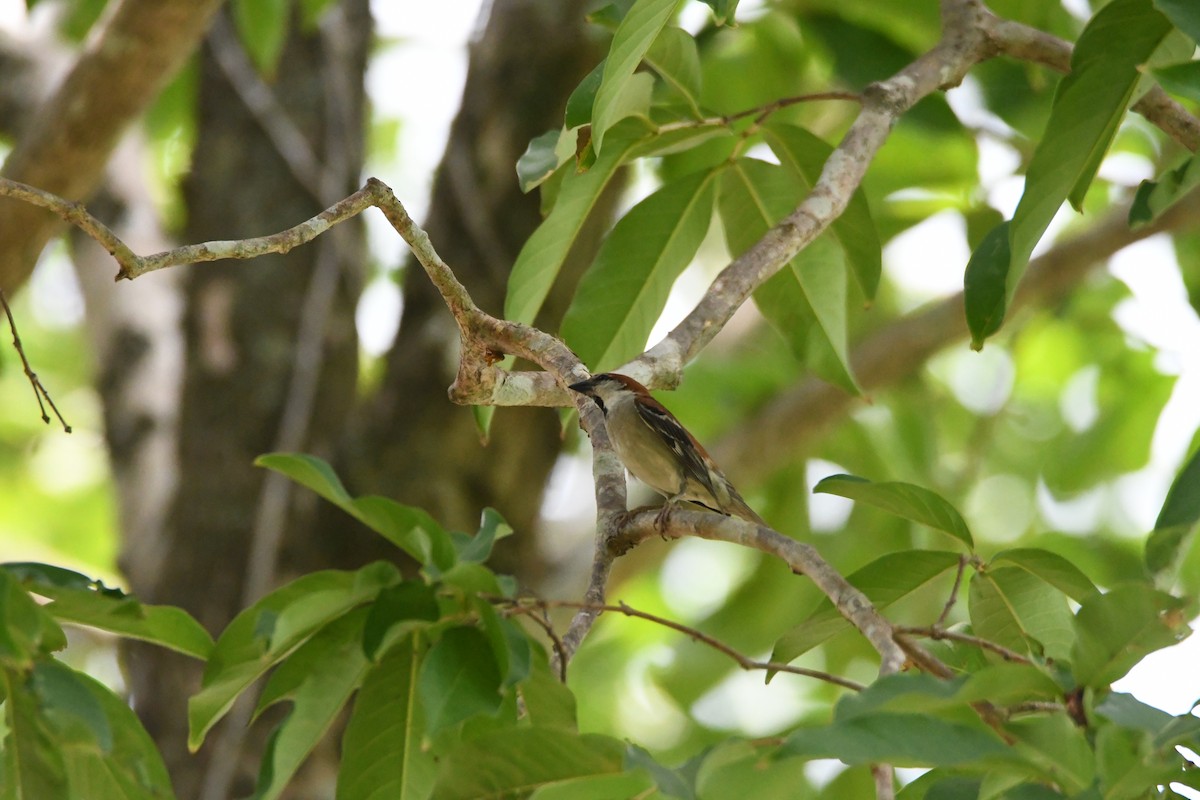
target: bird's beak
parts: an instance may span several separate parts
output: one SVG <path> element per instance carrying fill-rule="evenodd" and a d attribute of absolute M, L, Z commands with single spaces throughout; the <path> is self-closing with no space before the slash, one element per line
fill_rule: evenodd
<path fill-rule="evenodd" d="M 591 396 L 594 385 L 594 379 L 589 379 L 584 381 L 579 382 L 569 385 L 568 388 L 573 391 L 589 396 Z"/>

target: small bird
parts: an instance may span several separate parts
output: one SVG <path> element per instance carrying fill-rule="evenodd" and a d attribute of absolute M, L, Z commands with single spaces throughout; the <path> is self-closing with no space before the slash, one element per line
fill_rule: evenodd
<path fill-rule="evenodd" d="M 701 445 L 664 406 L 654 399 L 643 385 L 628 376 L 617 373 L 603 373 L 567 387 L 592 399 L 604 414 L 607 431 L 618 456 L 630 473 L 667 498 L 655 524 L 662 531 L 672 507 L 680 501 L 690 501 L 722 514 L 735 516 L 760 525 L 767 525 L 746 503 Z"/>

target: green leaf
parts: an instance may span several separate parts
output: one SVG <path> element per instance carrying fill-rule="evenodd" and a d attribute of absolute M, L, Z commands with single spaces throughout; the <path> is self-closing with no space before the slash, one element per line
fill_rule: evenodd
<path fill-rule="evenodd" d="M 5 570 L 0 570 L 0 668 L 28 671 L 37 656 L 66 647 L 66 637 L 51 615 L 36 603 L 21 585 Z"/>
<path fill-rule="evenodd" d="M 540 786 L 529 796 L 529 800 L 610 800 L 614 798 L 632 798 L 644 796 L 647 791 L 655 786 L 654 780 L 644 770 L 631 773 L 583 776 Z"/>
<path fill-rule="evenodd" d="M 60 621 L 89 626 L 125 637 L 149 642 L 201 659 L 206 659 L 213 648 L 213 639 L 200 623 L 184 610 L 176 607 L 146 605 L 129 596 L 118 598 L 92 590 L 48 588 L 40 592 L 54 601 L 44 608 Z"/>
<path fill-rule="evenodd" d="M 650 332 L 662 311 L 675 280 L 692 260 L 708 230 L 715 204 L 717 171 L 702 170 L 666 184 L 633 207 L 617 223 L 597 254 L 596 260 L 583 277 L 561 325 L 562 338 L 593 372 L 602 372 L 622 364 L 643 351 Z"/>
<path fill-rule="evenodd" d="M 798 358 L 823 378 L 855 394 L 860 394 L 849 364 L 847 337 L 847 276 L 843 252 L 833 238 L 823 235 L 811 243 L 780 271 L 754 293 L 756 304 L 772 325 L 787 341 Z M 792 211 L 802 200 L 805 188 L 785 167 L 743 157 L 725 170 L 721 183 L 719 208 L 730 253 L 739 256 L 756 243 L 773 225 Z"/>
<path fill-rule="evenodd" d="M 1148 751 L 1145 737 L 1134 731 L 1111 725 L 1102 725 L 1096 733 L 1094 745 L 1099 787 L 1103 792 L 1104 800 L 1133 800 L 1147 796 L 1147 787 L 1158 785 L 1164 786 L 1174 780 L 1174 774 L 1180 771 L 1180 758 L 1173 752 L 1174 758 L 1165 759 Z"/>
<path fill-rule="evenodd" d="M 96 680 L 53 660 L 43 660 L 35 667 L 26 685 L 19 683 L 11 673 L 4 673 L 3 692 L 5 696 L 7 733 L 0 770 L 0 797 L 9 798 L 169 798 L 173 797 L 170 781 L 156 746 L 128 705 Z"/>
<path fill-rule="evenodd" d="M 330 466 L 322 460 L 313 456 L 302 454 L 273 453 L 258 457 L 254 464 L 276 471 L 309 488 L 387 539 L 425 566 L 437 570 L 447 570 L 455 563 L 455 549 L 449 534 L 426 512 L 419 508 L 403 505 L 387 498 L 375 496 L 352 498 Z"/>
<path fill-rule="evenodd" d="M 1013 705 L 1032 700 L 1061 700 L 1062 690 L 1055 680 L 1040 667 L 1032 664 L 1002 662 L 987 665 L 970 674 L 955 697 L 962 702 L 974 702 L 985 701 L 997 705 Z"/>
<path fill-rule="evenodd" d="M 571 130 L 590 124 L 596 93 L 599 88 L 604 71 L 606 61 L 602 60 L 580 82 L 569 97 L 566 105 L 564 125 L 566 129 Z"/>
<path fill-rule="evenodd" d="M 495 542 L 513 534 L 513 529 L 496 509 L 488 507 L 482 511 L 479 528 L 474 536 L 459 534 L 454 537 L 459 562 L 483 564 L 490 556 Z"/>
<path fill-rule="evenodd" d="M 479 798 L 515 796 L 545 786 L 582 777 L 618 774 L 622 771 L 624 746 L 619 740 L 595 734 L 581 734 L 565 729 L 532 726 L 491 732 L 464 742 L 449 753 L 441 762 L 433 795 L 434 800 L 475 800 Z"/>
<path fill-rule="evenodd" d="M 1193 526 L 1200 521 L 1200 448 L 1198 448 L 1181 469 L 1174 480 L 1155 523 L 1155 530 L 1179 526 Z"/>
<path fill-rule="evenodd" d="M 973 349 L 980 350 L 985 340 L 999 329 L 1006 313 L 1008 299 L 1007 278 L 1011 263 L 1010 232 L 1011 222 L 1004 221 L 989 231 L 972 253 L 965 272 L 964 281 L 964 303 L 968 327 L 971 333 Z"/>
<path fill-rule="evenodd" d="M 1056 660 L 1067 658 L 1074 639 L 1070 609 L 1065 596 L 1061 591 L 1032 573 L 1018 567 L 1000 567 L 975 573 L 971 580 L 969 594 L 969 613 L 974 634 L 1021 653 L 1043 654 Z"/>
<path fill-rule="evenodd" d="M 660 33 L 674 14 L 677 0 L 637 0 L 622 20 L 614 35 L 596 95 L 591 118 L 593 146 L 598 154 L 603 154 L 602 144 L 606 133 L 622 116 L 621 98 L 634 76 L 634 71 Z"/>
<path fill-rule="evenodd" d="M 269 78 L 274 75 L 284 48 L 290 26 L 290 20 L 293 3 L 289 0 L 232 0 L 232 16 L 241 43 L 260 73 Z"/>
<path fill-rule="evenodd" d="M 547 656 L 541 648 L 535 647 L 532 654 L 532 667 L 530 676 L 519 686 L 520 695 L 530 720 L 536 727 L 558 727 L 576 730 L 576 705 L 575 696 L 556 673 L 552 673 Z"/>
<path fill-rule="evenodd" d="M 484 633 L 474 627 L 456 627 L 445 631 L 442 636 L 430 649 L 422 665 L 418 685 L 418 692 L 427 722 L 428 733 L 432 735 L 478 714 L 494 715 L 501 707 L 501 673 L 488 639 Z"/>
<path fill-rule="evenodd" d="M 104 716 L 111 735 L 111 746 L 108 753 L 90 744 L 64 747 L 64 753 L 71 789 L 70 797 L 92 798 L 174 798 L 171 782 L 156 743 L 145 730 L 137 716 L 126 702 L 102 684 L 89 676 L 76 672 L 73 678 L 90 696 Z M 60 795 L 37 795 L 32 797 L 54 797 Z"/>
<path fill-rule="evenodd" d="M 1172 65 L 1153 69 L 1152 73 L 1166 91 L 1182 96 L 1195 102 L 1200 100 L 1200 61 L 1190 61 L 1185 63 Z"/>
<path fill-rule="evenodd" d="M 965 765 L 995 759 L 1011 758 L 1005 745 L 998 737 L 987 731 L 927 715 L 914 713 L 904 714 L 882 713 L 856 716 L 822 727 L 800 729 L 789 735 L 780 749 L 781 754 L 815 758 L 836 758 L 848 764 L 889 763 L 897 766 L 922 767 Z"/>
<path fill-rule="evenodd" d="M 676 789 L 667 796 L 684 800 L 708 800 L 718 798 L 782 798 L 799 797 L 810 798 L 815 796 L 800 788 L 809 786 L 809 780 L 805 773 L 806 762 L 796 758 L 772 758 L 771 749 L 735 739 L 728 739 L 688 762 L 674 775 L 675 781 L 667 783 L 660 777 L 664 770 L 652 771 L 664 793 L 671 787 Z M 873 796 L 872 790 L 869 794 L 848 793 L 834 796 L 848 798 Z"/>
<path fill-rule="evenodd" d="M 967 704 L 957 698 L 963 680 L 945 681 L 930 675 L 898 673 L 881 677 L 875 682 L 857 694 L 848 694 L 839 700 L 834 710 L 834 721 L 847 721 L 856 717 L 876 715 L 881 711 L 896 712 L 919 711 L 923 713 L 934 713 L 949 708 L 963 708 Z"/>
<path fill-rule="evenodd" d="M 865 194 L 860 186 L 854 192 L 845 210 L 831 225 L 831 232 L 843 249 L 852 274 L 867 299 L 874 299 L 879 284 L 882 266 L 882 254 L 879 235 Z M 834 149 L 825 141 L 804 128 L 780 122 L 770 122 L 763 130 L 765 140 L 782 163 L 802 180 L 808 190 L 818 182 L 825 163 Z"/>
<path fill-rule="evenodd" d="M 1098 591 L 1094 583 L 1077 567 L 1065 558 L 1050 551 L 1038 548 L 1016 548 L 998 553 L 990 560 L 993 565 L 1008 563 L 1026 570 L 1078 602 L 1082 602 Z"/>
<path fill-rule="evenodd" d="M 409 636 L 390 649 L 378 665 L 369 672 L 355 700 L 354 709 L 342 741 L 342 762 L 338 773 L 337 798 L 344 800 L 363 798 L 374 800 L 415 800 L 429 797 L 436 768 L 432 753 L 422 748 L 422 740 L 425 730 L 423 714 L 416 697 L 418 674 L 421 668 L 423 649 L 416 636 Z"/>
<path fill-rule="evenodd" d="M 1103 688 L 1123 676 L 1149 653 L 1178 643 L 1190 633 L 1179 610 L 1183 604 L 1181 600 L 1142 584 L 1125 584 L 1114 588 L 1105 594 L 1094 596 L 1082 604 L 1075 617 L 1076 640 L 1071 655 L 1074 676 L 1079 684 L 1094 688 Z"/>
<path fill-rule="evenodd" d="M 686 101 L 693 116 L 697 119 L 704 118 L 699 103 L 701 87 L 701 72 L 699 56 L 695 38 L 679 27 L 668 25 L 660 33 L 651 46 L 645 57 L 646 61 L 674 91 Z"/>
<path fill-rule="evenodd" d="M 54 565 L 34 562 L 8 562 L 0 565 L 0 569 L 23 583 L 35 593 L 48 597 L 53 595 L 45 594 L 41 589 L 65 588 L 70 589 L 94 589 L 107 596 L 118 598 L 127 596 L 120 589 L 108 588 L 100 581 L 78 572 Z"/>
<path fill-rule="evenodd" d="M 60 742 L 68 745 L 90 747 L 106 757 L 113 751 L 113 731 L 102 706 L 88 684 L 86 676 L 54 660 L 43 660 L 35 665 L 28 685 L 38 699 L 39 708 Z"/>
<path fill-rule="evenodd" d="M 532 668 L 532 646 L 529 639 L 514 620 L 501 618 L 488 601 L 477 597 L 474 606 L 484 632 L 488 639 L 502 678 L 502 686 L 506 688 L 513 686 L 527 678 Z"/>
<path fill-rule="evenodd" d="M 1170 22 L 1152 7 L 1150 0 L 1112 0 L 1093 16 L 1078 39 L 1071 59 L 1071 73 L 1060 82 L 1044 136 L 1035 151 L 1028 169 L 1024 194 L 1014 214 L 1010 231 L 1011 262 L 1007 277 L 1006 298 L 1011 298 L 1028 262 L 1031 253 L 1064 200 L 1069 197 L 1077 209 L 1142 77 L 1139 70 L 1171 30 Z"/>
<path fill-rule="evenodd" d="M 1144 181 L 1140 184 L 1130 208 L 1129 217 L 1129 225 L 1135 228 L 1158 219 L 1162 214 L 1182 198 L 1200 182 L 1200 160 L 1192 157 L 1186 159 L 1177 167 L 1163 174 L 1158 181 Z"/>
<path fill-rule="evenodd" d="M 290 651 L 320 629 L 355 608 L 373 600 L 384 588 L 397 584 L 401 578 L 395 567 L 384 562 L 375 562 L 355 572 L 331 570 L 308 574 L 276 590 L 236 616 L 218 639 L 206 666 L 201 690 L 189 700 L 189 748 L 197 749 L 209 729 L 226 713 L 238 695 L 271 667 L 285 658 Z"/>
<path fill-rule="evenodd" d="M 6 734 L 2 748 L 3 761 L 0 770 L 0 797 L 16 800 L 40 800 L 44 798 L 68 798 L 69 794 L 64 754 L 46 718 L 40 711 L 36 694 L 23 684 L 18 676 L 9 670 L 0 670 L 3 686 Z"/>
<path fill-rule="evenodd" d="M 254 800 L 267 800 L 280 795 L 303 761 L 330 728 L 371 665 L 363 654 L 362 635 L 367 609 L 357 609 L 319 631 L 296 650 L 273 672 L 258 701 L 255 716 L 275 703 L 289 700 L 293 707 L 272 733 L 261 762 Z"/>
<path fill-rule="evenodd" d="M 710 6 L 713 11 L 715 23 L 719 26 L 725 25 L 734 17 L 739 0 L 702 0 L 705 4 Z"/>
<path fill-rule="evenodd" d="M 947 501 L 931 490 L 905 482 L 873 482 L 857 476 L 841 474 L 825 478 L 814 487 L 813 492 L 838 495 L 879 508 L 906 519 L 926 525 L 949 534 L 973 550 L 973 539 L 965 522 L 957 510 Z"/>
<path fill-rule="evenodd" d="M 1091 785 L 1096 770 L 1092 750 L 1083 731 L 1064 713 L 1010 721 L 1004 729 L 1017 739 L 1016 750 L 1049 779 L 1065 789 L 1072 796 Z"/>
<path fill-rule="evenodd" d="M 573 150 L 563 159 L 559 151 L 560 140 L 564 139 L 564 132 L 559 130 L 551 130 L 531 140 L 527 148 L 517 161 L 516 170 L 521 191 L 527 193 L 547 180 L 573 154 Z M 574 136 L 565 138 L 574 140 Z"/>
<path fill-rule="evenodd" d="M 363 653 L 373 660 L 379 652 L 384 651 L 398 638 L 409 635 L 415 630 L 426 628 L 441 617 L 434 587 L 413 581 L 406 581 L 395 586 L 382 589 L 372 604 L 363 631 L 362 642 Z"/>
<path fill-rule="evenodd" d="M 1110 691 L 1095 707 L 1095 713 L 1121 726 L 1155 735 L 1168 725 L 1175 718 L 1167 712 L 1139 701 L 1131 694 Z"/>
<path fill-rule="evenodd" d="M 1188 35 L 1195 42 L 1200 43 L 1200 8 L 1191 0 L 1154 0 L 1154 6 L 1161 12 L 1178 28 Z"/>
<path fill-rule="evenodd" d="M 624 162 L 636 139 L 632 138 L 619 139 L 614 135 L 610 140 L 610 145 L 597 159 L 590 169 L 583 173 L 568 173 L 564 178 L 552 211 L 528 239 L 520 252 L 509 276 L 504 315 L 507 320 L 531 325 L 595 204 L 617 170 Z"/>
<path fill-rule="evenodd" d="M 850 575 L 847 580 L 866 595 L 877 609 L 881 611 L 958 566 L 961 557 L 956 553 L 943 551 L 906 551 L 884 555 Z M 771 660 L 785 663 L 789 662 L 835 635 L 850 628 L 850 623 L 844 619 L 828 599 L 821 600 L 806 619 L 778 640 L 775 644 Z"/>

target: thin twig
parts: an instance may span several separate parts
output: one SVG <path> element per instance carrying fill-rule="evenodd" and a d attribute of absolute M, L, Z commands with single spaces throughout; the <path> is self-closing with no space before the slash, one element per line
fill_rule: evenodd
<path fill-rule="evenodd" d="M 13 337 L 12 343 L 23 366 L 23 370 L 33 389 L 40 411 L 43 422 L 49 424 L 51 420 L 46 411 L 47 403 L 62 426 L 65 433 L 71 433 L 72 429 L 62 416 L 48 391 L 32 368 L 23 348 L 14 317 L 4 292 L 0 288 L 0 303 L 3 307 Z"/>
<path fill-rule="evenodd" d="M 598 612 L 615 612 L 628 617 L 642 619 L 681 633 L 730 657 L 744 670 L 759 670 L 788 673 L 816 679 L 859 692 L 865 687 L 857 682 L 824 672 L 795 666 L 790 664 L 752 659 L 717 639 L 697 629 L 654 614 L 636 609 L 623 602 L 615 604 L 595 604 L 567 601 L 517 600 L 502 598 L 514 612 L 528 614 L 534 610 L 543 610 L 552 607 L 587 609 Z"/>
<path fill-rule="evenodd" d="M 656 524 L 656 508 L 643 512 L 630 514 L 621 530 L 622 542 L 629 546 L 664 533 L 676 536 L 688 535 L 706 539 L 725 541 L 759 550 L 782 560 L 795 572 L 808 577 L 833 604 L 840 614 L 859 630 L 881 657 L 880 672 L 885 675 L 900 671 L 906 659 L 904 651 L 889 621 L 882 616 L 867 597 L 824 560 L 816 549 L 765 526 L 707 511 L 679 509 L 671 514 L 666 532 L 661 531 Z"/>
<path fill-rule="evenodd" d="M 555 654 L 555 662 L 560 682 L 565 684 L 567 679 L 567 672 L 568 656 L 562 638 L 557 633 L 547 614 L 548 609 L 544 603 L 539 609 L 534 609 L 542 613 L 535 613 L 531 611 L 522 613 L 535 624 L 539 626 L 551 641 Z"/>
<path fill-rule="evenodd" d="M 658 126 L 655 131 L 660 134 L 672 131 L 704 127 L 727 127 L 742 119 L 753 117 L 755 125 L 760 125 L 773 114 L 785 108 L 807 102 L 834 100 L 841 100 L 862 103 L 862 96 L 858 93 L 843 91 L 828 91 L 798 95 L 782 98 L 763 105 L 731 114 L 669 123 Z"/>
<path fill-rule="evenodd" d="M 975 636 L 945 629 L 937 625 L 932 626 L 896 626 L 896 633 L 919 636 L 937 640 L 950 640 L 972 645 L 995 653 L 1008 661 L 1026 664 L 1032 663 L 1027 657 L 992 641 Z"/>
<path fill-rule="evenodd" d="M 961 555 L 959 561 L 955 581 L 942 611 L 934 625 L 935 628 L 941 628 L 947 620 L 952 609 L 955 605 L 968 559 L 967 555 Z"/>

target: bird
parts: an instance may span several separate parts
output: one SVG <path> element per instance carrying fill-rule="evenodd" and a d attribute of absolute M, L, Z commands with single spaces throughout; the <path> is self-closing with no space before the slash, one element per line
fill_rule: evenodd
<path fill-rule="evenodd" d="M 667 499 L 656 519 L 656 528 L 663 530 L 672 508 L 681 501 L 694 503 L 716 512 L 765 526 L 764 520 L 747 504 L 706 451 L 670 411 L 652 397 L 646 387 L 634 379 L 619 373 L 601 373 L 583 381 L 571 384 L 568 388 L 592 399 L 603 413 L 609 437 L 618 456 L 628 471 Z"/>

